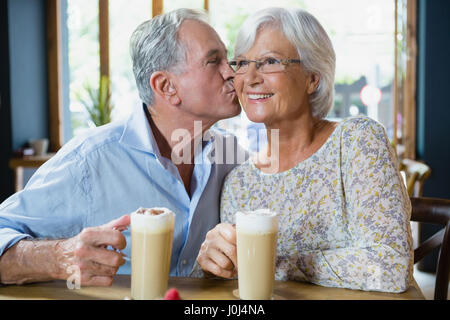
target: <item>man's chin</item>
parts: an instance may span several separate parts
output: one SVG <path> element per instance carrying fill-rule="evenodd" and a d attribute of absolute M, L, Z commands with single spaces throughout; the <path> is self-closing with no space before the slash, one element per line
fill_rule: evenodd
<path fill-rule="evenodd" d="M 232 107 L 231 105 L 227 110 L 231 110 L 230 111 L 228 114 L 224 115 L 224 118 L 222 119 L 226 119 L 231 118 L 237 116 L 241 113 L 242 110 L 240 105 L 238 101 L 236 99 L 236 103 L 234 103 Z"/>

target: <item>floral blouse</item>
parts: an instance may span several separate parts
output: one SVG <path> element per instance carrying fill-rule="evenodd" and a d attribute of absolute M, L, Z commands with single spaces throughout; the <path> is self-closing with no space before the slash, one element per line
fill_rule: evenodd
<path fill-rule="evenodd" d="M 255 167 L 251 159 L 232 170 L 225 180 L 221 198 L 221 222 L 234 223 L 236 211 L 268 208 L 279 214 L 279 229 L 277 242 L 276 279 L 305 281 L 325 286 L 365 290 L 370 291 L 402 292 L 408 289 L 413 274 L 413 250 L 410 223 L 411 205 L 402 179 L 398 172 L 397 161 L 382 125 L 366 117 L 356 117 L 342 120 L 328 139 L 317 152 L 288 171 L 268 175 Z"/>

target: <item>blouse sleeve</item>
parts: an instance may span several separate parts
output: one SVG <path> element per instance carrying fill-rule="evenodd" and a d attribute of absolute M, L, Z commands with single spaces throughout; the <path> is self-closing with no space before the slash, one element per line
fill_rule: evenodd
<path fill-rule="evenodd" d="M 388 140 L 383 127 L 378 123 L 368 118 L 361 118 L 343 130 L 341 146 L 342 150 L 341 171 L 345 203 L 343 217 L 350 239 L 348 246 L 315 252 L 304 253 L 303 263 L 311 268 L 312 281 L 318 284 L 370 291 L 402 292 L 408 289 L 412 277 L 413 251 L 410 223 L 411 204 L 401 177 L 397 168 L 397 160 Z"/>
<path fill-rule="evenodd" d="M 238 204 L 235 200 L 233 194 L 233 186 L 230 182 L 232 177 L 235 173 L 233 170 L 226 178 L 223 185 L 220 204 L 220 222 L 223 223 L 235 224 L 235 213 L 240 210 Z"/>

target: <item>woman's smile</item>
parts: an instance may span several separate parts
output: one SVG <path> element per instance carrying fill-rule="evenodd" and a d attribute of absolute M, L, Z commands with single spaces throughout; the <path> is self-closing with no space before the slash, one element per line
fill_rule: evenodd
<path fill-rule="evenodd" d="M 263 103 L 267 101 L 272 97 L 275 95 L 272 93 L 253 92 L 248 92 L 247 95 L 249 104 L 250 103 Z"/>

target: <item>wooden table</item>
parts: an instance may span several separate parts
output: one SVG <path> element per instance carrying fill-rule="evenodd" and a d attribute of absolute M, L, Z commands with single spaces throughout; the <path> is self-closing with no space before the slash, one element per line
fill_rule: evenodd
<path fill-rule="evenodd" d="M 49 153 L 41 156 L 26 156 L 19 158 L 11 158 L 9 162 L 9 167 L 14 171 L 15 187 L 15 193 L 23 189 L 23 168 L 38 168 L 53 156 L 56 153 Z"/>
<path fill-rule="evenodd" d="M 48 299 L 92 300 L 96 299 L 115 300 L 122 300 L 130 296 L 130 275 L 117 275 L 112 287 L 83 287 L 79 289 L 68 289 L 65 281 L 57 281 L 19 286 L 13 285 L 0 287 L 0 300 L 5 299 Z M 274 293 L 278 299 L 299 300 L 424 300 L 425 298 L 415 282 L 406 292 L 398 294 L 377 292 L 369 292 L 354 290 L 323 287 L 307 283 L 288 281 L 289 282 L 276 281 Z M 180 278 L 172 277 L 169 281 L 169 288 L 177 288 L 182 299 L 189 300 L 237 300 L 232 291 L 238 288 L 237 280 L 200 279 L 194 278 Z"/>

